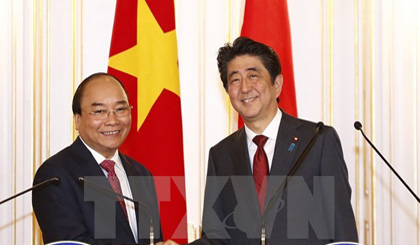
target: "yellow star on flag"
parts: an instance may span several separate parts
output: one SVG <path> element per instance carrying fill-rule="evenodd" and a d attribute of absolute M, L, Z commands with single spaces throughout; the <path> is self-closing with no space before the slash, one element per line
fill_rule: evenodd
<path fill-rule="evenodd" d="M 137 10 L 137 44 L 131 48 L 110 57 L 109 62 L 109 66 L 113 68 L 137 77 L 137 106 L 138 110 L 137 121 L 137 130 L 139 130 L 155 102 L 158 98 L 164 89 L 171 91 L 179 96 L 180 94 L 177 50 L 176 35 L 175 29 L 171 31 L 164 33 L 148 6 L 145 0 L 139 0 Z"/>

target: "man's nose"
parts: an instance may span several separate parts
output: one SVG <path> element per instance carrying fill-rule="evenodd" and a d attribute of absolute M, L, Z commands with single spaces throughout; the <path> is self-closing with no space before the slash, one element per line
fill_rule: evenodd
<path fill-rule="evenodd" d="M 119 121 L 117 116 L 116 115 L 114 111 L 109 111 L 109 115 L 108 116 L 105 120 L 105 124 L 108 125 L 118 124 Z"/>
<path fill-rule="evenodd" d="M 252 88 L 251 80 L 250 82 L 249 79 L 243 79 L 241 83 L 241 88 L 240 86 L 241 92 L 245 93 L 249 92 Z"/>

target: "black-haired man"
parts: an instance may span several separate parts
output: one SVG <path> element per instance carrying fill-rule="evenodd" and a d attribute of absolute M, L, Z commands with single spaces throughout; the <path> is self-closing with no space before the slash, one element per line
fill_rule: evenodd
<path fill-rule="evenodd" d="M 37 171 L 34 182 L 36 184 L 52 177 L 57 177 L 61 180 L 59 185 L 50 185 L 33 192 L 33 207 L 42 232 L 44 242 L 48 243 L 61 240 L 75 240 L 93 244 L 149 244 L 149 226 L 151 217 L 153 221 L 156 241 L 161 240 L 158 206 L 154 183 L 150 172 L 139 163 L 118 151 L 119 146 L 123 143 L 131 128 L 131 107 L 128 102 L 128 96 L 121 82 L 114 76 L 104 73 L 96 73 L 85 79 L 79 86 L 73 98 L 73 111 L 76 128 L 80 134 L 72 145 L 46 160 Z M 110 191 L 104 193 L 101 189 L 88 188 L 87 183 L 83 186 L 78 181 L 79 177 L 93 178 Z M 112 191 L 135 200 L 137 204 L 131 202 L 115 196 Z"/>
<path fill-rule="evenodd" d="M 325 126 L 301 165 L 288 181 L 284 191 L 281 185 L 308 144 L 317 131 L 316 124 L 293 117 L 278 108 L 278 99 L 282 89 L 283 80 L 279 58 L 272 48 L 243 36 L 219 49 L 217 60 L 221 79 L 230 99 L 232 105 L 244 120 L 245 126 L 223 140 L 210 149 L 203 216 L 203 237 L 194 244 L 260 244 L 262 234 L 266 234 L 268 244 L 324 244 L 336 241 L 357 241 L 358 237 L 353 213 L 350 201 L 351 191 L 348 181 L 347 171 L 339 138 L 335 130 L 331 127 Z"/>

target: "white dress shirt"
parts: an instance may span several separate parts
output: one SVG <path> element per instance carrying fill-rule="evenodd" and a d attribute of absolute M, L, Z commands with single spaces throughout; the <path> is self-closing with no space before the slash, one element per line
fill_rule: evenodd
<path fill-rule="evenodd" d="M 119 180 L 121 187 L 122 195 L 127 196 L 125 197 L 133 198 L 127 175 L 124 169 L 120 158 L 117 150 L 112 158 L 107 160 L 111 160 L 115 162 L 115 172 Z M 124 200 L 127 212 L 129 224 L 136 242 L 138 242 L 137 222 L 134 203 L 128 200 Z M 81 140 L 92 154 L 99 166 L 106 158 L 99 153 L 94 150 L 87 145 L 79 135 Z M 100 166 L 106 177 L 108 177 L 108 172 Z"/>
<path fill-rule="evenodd" d="M 279 108 L 275 116 L 269 124 L 264 130 L 261 135 L 267 136 L 268 139 L 264 146 L 264 150 L 267 156 L 269 168 L 269 172 L 271 169 L 274 153 L 276 141 L 281 120 L 282 116 L 282 112 Z M 245 130 L 247 138 L 247 143 L 250 160 L 251 166 L 251 171 L 253 171 L 253 162 L 254 156 L 257 150 L 257 145 L 251 140 L 258 135 L 250 129 L 245 125 Z"/>

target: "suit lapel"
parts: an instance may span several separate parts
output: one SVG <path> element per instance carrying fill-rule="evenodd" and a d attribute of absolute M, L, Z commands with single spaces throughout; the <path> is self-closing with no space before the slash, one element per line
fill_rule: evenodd
<path fill-rule="evenodd" d="M 83 143 L 80 139 L 79 136 L 72 145 L 71 147 L 74 154 L 76 158 L 76 161 L 80 164 L 80 168 L 83 176 L 104 176 L 105 179 L 105 177 L 103 172 L 94 158 L 90 152 Z"/>
<path fill-rule="evenodd" d="M 279 129 L 276 142 L 273 160 L 270 175 L 280 175 L 285 176 L 293 165 L 293 161 L 298 151 L 302 141 L 301 140 L 302 134 L 296 129 L 300 124 L 299 122 L 289 115 L 283 112 L 282 118 Z"/>
<path fill-rule="evenodd" d="M 94 176 L 103 177 L 105 181 L 103 181 L 108 186 L 104 187 L 112 192 L 112 188 L 102 170 L 99 165 L 94 158 L 91 153 L 82 142 L 79 137 L 78 137 L 72 145 L 72 149 L 79 164 L 80 164 L 81 174 L 82 177 L 90 176 Z M 116 207 L 117 225 L 121 225 L 132 237 L 132 232 L 127 219 L 119 203 Z M 122 157 L 121 159 L 125 168 L 124 161 Z"/>
<path fill-rule="evenodd" d="M 233 150 L 231 152 L 232 155 L 231 158 L 235 167 L 235 173 L 234 175 L 252 176 L 252 173 L 250 165 L 249 154 L 247 144 L 246 135 L 244 127 L 242 127 L 234 138 L 234 143 L 233 141 L 232 146 Z"/>
<path fill-rule="evenodd" d="M 283 180 L 286 175 L 293 165 L 296 157 L 297 151 L 298 153 L 301 146 L 302 139 L 302 134 L 296 129 L 301 125 L 300 121 L 296 119 L 282 111 L 282 118 L 279 129 L 276 141 L 273 159 L 271 168 L 270 173 L 270 178 L 268 187 L 266 203 L 267 203 L 277 190 L 280 184 Z"/>

